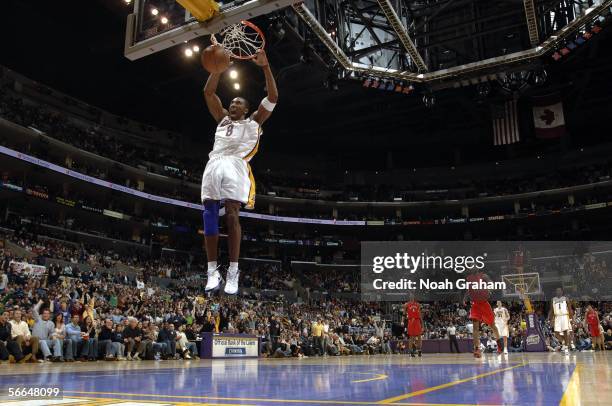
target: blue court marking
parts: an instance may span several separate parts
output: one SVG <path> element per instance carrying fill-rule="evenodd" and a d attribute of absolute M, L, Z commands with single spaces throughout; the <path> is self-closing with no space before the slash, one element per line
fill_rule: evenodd
<path fill-rule="evenodd" d="M 564 392 L 575 369 L 575 365 L 559 364 L 530 364 L 524 366 L 464 383 L 448 388 L 433 391 L 424 395 L 416 396 L 397 403 L 409 402 L 441 404 L 448 403 L 456 403 L 498 405 L 518 404 L 523 405 L 559 405 Z M 459 375 L 454 373 L 448 376 L 452 380 Z"/>
<path fill-rule="evenodd" d="M 34 375 L 3 376 L 1 387 L 34 386 L 59 387 L 64 390 L 64 396 L 103 397 L 164 402 L 172 401 L 189 402 L 238 403 L 263 405 L 278 404 L 307 405 L 319 401 L 360 402 L 371 403 L 509 367 L 519 363 L 471 364 L 405 364 L 397 365 L 382 363 L 377 365 L 339 364 L 326 365 L 257 363 L 229 363 L 216 361 L 206 366 L 187 368 L 170 368 L 83 372 L 44 372 Z M 516 367 L 507 371 L 464 382 L 398 401 L 399 403 L 464 404 L 520 404 L 541 405 L 558 404 L 574 369 L 574 365 L 554 364 L 535 364 Z M 383 374 L 389 378 L 356 383 L 352 381 L 378 377 Z"/>

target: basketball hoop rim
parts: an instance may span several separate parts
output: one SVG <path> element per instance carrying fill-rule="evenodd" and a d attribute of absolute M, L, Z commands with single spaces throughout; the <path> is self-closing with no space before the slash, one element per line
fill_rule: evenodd
<path fill-rule="evenodd" d="M 260 49 L 264 49 L 266 42 L 265 37 L 261 29 L 253 23 L 247 20 L 241 20 L 240 23 L 246 25 L 254 30 L 260 35 L 262 39 L 262 43 Z M 257 55 L 246 56 L 242 56 L 234 54 L 233 52 L 224 48 L 229 53 L 231 58 L 245 60 L 254 59 Z M 218 42 L 217 38 L 216 38 L 215 34 L 211 34 L 210 40 L 213 45 L 217 45 L 222 46 L 222 44 Z"/>

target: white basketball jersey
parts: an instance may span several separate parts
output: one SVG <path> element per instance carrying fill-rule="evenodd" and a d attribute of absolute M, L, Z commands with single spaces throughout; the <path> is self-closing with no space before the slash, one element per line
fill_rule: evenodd
<path fill-rule="evenodd" d="M 507 314 L 508 314 L 506 308 L 503 307 L 499 308 L 496 307 L 494 310 L 495 317 L 497 322 L 503 322 L 505 323 L 508 317 Z"/>
<path fill-rule="evenodd" d="M 568 308 L 567 300 L 565 296 L 561 296 L 563 297 L 554 297 L 553 300 L 553 307 L 554 315 L 557 316 L 569 315 Z"/>
<path fill-rule="evenodd" d="M 216 130 L 213 150 L 209 154 L 209 158 L 224 156 L 230 156 L 240 158 L 249 161 L 254 156 L 257 151 L 261 129 L 260 124 L 250 118 L 243 120 L 232 121 L 229 117 L 224 117 L 218 125 Z"/>

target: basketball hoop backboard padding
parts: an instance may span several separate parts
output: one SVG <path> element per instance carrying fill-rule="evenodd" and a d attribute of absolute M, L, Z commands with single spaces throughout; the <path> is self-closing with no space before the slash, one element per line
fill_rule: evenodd
<path fill-rule="evenodd" d="M 219 11 L 219 4 L 213 0 L 176 0 L 179 4 L 189 11 L 198 21 L 202 22 L 207 21 L 216 15 Z"/>

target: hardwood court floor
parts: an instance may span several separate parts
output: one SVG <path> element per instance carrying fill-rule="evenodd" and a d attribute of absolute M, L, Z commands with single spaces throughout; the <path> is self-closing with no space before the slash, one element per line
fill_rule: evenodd
<path fill-rule="evenodd" d="M 501 356 L 488 354 L 478 361 L 469 354 L 427 354 L 420 358 L 411 358 L 406 355 L 333 357 L 300 359 L 291 359 L 107 362 L 50 364 L 2 365 L 0 369 L 0 404 L 40 406 L 55 404 L 90 405 L 187 405 L 198 404 L 221 405 L 373 405 L 379 404 L 410 405 L 605 405 L 612 405 L 612 352 L 600 353 L 576 353 L 566 356 L 556 353 L 530 353 Z M 6 397 L 9 388 L 56 387 L 63 391 L 63 399 L 18 400 Z"/>

